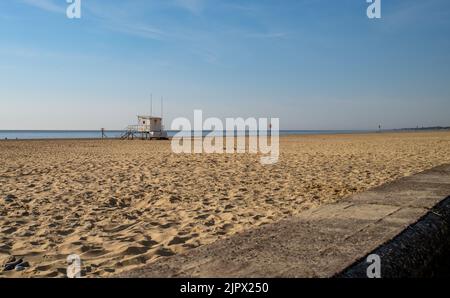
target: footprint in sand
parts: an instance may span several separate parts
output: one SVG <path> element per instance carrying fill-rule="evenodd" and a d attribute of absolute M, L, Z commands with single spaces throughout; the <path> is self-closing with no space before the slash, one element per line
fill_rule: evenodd
<path fill-rule="evenodd" d="M 209 217 L 211 215 L 209 214 L 204 214 L 200 215 L 194 218 L 197 219 L 205 219 Z"/>
<path fill-rule="evenodd" d="M 146 253 L 149 249 L 149 247 L 139 247 L 133 246 L 125 249 L 122 253 L 124 255 L 140 255 Z"/>
<path fill-rule="evenodd" d="M 175 254 L 173 251 L 167 248 L 163 247 L 159 248 L 155 253 L 155 255 L 162 256 L 171 256 Z"/>
<path fill-rule="evenodd" d="M 158 226 L 163 229 L 167 229 L 172 227 L 178 224 L 176 223 L 165 223 L 167 224 L 162 224 Z"/>
<path fill-rule="evenodd" d="M 150 247 L 154 246 L 158 244 L 158 242 L 151 240 L 141 240 L 143 241 L 139 241 L 138 243 L 146 247 Z"/>
<path fill-rule="evenodd" d="M 176 236 L 168 243 L 168 247 L 169 246 L 180 244 L 184 244 L 187 241 L 193 238 L 190 236 L 184 237 Z"/>
<path fill-rule="evenodd" d="M 75 231 L 72 229 L 68 229 L 70 230 L 60 230 L 56 232 L 58 235 L 65 236 L 72 234 Z"/>

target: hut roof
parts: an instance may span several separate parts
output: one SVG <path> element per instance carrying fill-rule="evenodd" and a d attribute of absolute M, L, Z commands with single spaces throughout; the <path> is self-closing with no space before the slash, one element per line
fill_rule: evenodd
<path fill-rule="evenodd" d="M 151 116 L 142 115 L 138 115 L 138 118 L 141 119 L 155 119 L 160 120 L 163 118 L 159 117 Z"/>

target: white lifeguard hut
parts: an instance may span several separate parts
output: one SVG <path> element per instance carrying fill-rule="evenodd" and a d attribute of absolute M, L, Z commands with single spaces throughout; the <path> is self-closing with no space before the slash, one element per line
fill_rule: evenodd
<path fill-rule="evenodd" d="M 144 116 L 140 115 L 142 116 L 138 116 L 138 122 L 137 131 L 142 134 L 142 133 L 147 136 L 146 139 L 167 139 L 167 133 L 164 129 L 162 122 L 163 119 L 160 117 L 148 116 Z"/>
<path fill-rule="evenodd" d="M 162 118 L 160 117 L 146 116 L 138 116 L 138 128 L 139 132 L 158 132 L 162 131 Z"/>
<path fill-rule="evenodd" d="M 153 104 L 153 100 L 151 100 L 151 107 L 149 116 L 139 115 L 137 116 L 138 120 L 138 125 L 131 125 L 127 127 L 126 131 L 122 137 L 122 139 L 133 139 L 136 137 L 146 140 L 157 139 L 168 139 L 168 133 L 164 130 L 162 114 L 163 116 L 163 100 L 161 97 L 161 117 L 152 116 Z"/>
<path fill-rule="evenodd" d="M 163 119 L 160 117 L 139 115 L 137 116 L 138 120 L 138 125 L 132 125 L 128 126 L 125 133 L 122 137 L 124 139 L 130 139 L 139 138 L 144 140 L 159 139 L 168 139 L 167 133 L 164 129 L 163 123 Z"/>

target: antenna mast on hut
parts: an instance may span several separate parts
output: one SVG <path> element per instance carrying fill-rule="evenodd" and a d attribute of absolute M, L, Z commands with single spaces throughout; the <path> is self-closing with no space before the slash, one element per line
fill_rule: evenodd
<path fill-rule="evenodd" d="M 163 122 L 162 124 L 163 120 L 163 95 L 161 98 L 161 123 L 163 126 Z"/>
<path fill-rule="evenodd" d="M 153 98 L 151 93 L 151 97 L 150 110 L 150 116 L 152 116 L 153 104 Z"/>

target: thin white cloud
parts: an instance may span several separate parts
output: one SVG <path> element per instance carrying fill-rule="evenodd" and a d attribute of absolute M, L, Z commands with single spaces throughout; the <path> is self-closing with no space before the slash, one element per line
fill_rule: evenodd
<path fill-rule="evenodd" d="M 100 6 L 87 2 L 84 7 L 85 7 L 87 14 L 91 16 L 91 19 L 95 20 L 102 26 L 108 30 L 124 34 L 146 39 L 162 40 L 167 34 L 155 26 L 148 24 L 143 20 L 139 21 L 133 13 L 129 14 L 126 10 L 127 6 L 109 7 L 111 6 Z"/>
<path fill-rule="evenodd" d="M 137 24 L 133 22 L 122 21 L 122 15 L 118 15 L 116 10 L 108 10 L 103 6 L 99 7 L 92 5 L 84 4 L 83 2 L 85 8 L 91 13 L 91 15 L 102 22 L 104 26 L 110 30 L 147 39 L 161 39 L 163 33 L 156 28 L 143 24 Z M 65 8 L 54 3 L 53 0 L 18 0 L 21 2 L 34 7 L 53 13 L 63 13 Z"/>
<path fill-rule="evenodd" d="M 204 10 L 205 6 L 205 0 L 174 0 L 174 4 L 179 7 L 188 11 L 194 14 L 199 14 Z"/>
<path fill-rule="evenodd" d="M 102 58 L 95 55 L 88 55 L 83 53 L 71 52 L 62 52 L 54 51 L 43 48 L 39 48 L 35 47 L 31 44 L 22 45 L 18 44 L 4 43 L 0 43 L 0 54 L 6 56 L 27 59 L 50 59 L 73 60 L 82 60 L 97 61 Z"/>
<path fill-rule="evenodd" d="M 65 7 L 56 4 L 53 0 L 22 0 L 20 1 L 24 3 L 49 12 L 56 13 L 61 13 L 65 11 Z"/>
<path fill-rule="evenodd" d="M 105 26 L 113 31 L 114 31 L 147 39 L 162 40 L 165 34 L 160 30 L 154 27 L 147 25 L 143 24 L 123 23 L 111 23 Z"/>
<path fill-rule="evenodd" d="M 448 23 L 449 18 L 449 10 L 446 5 L 448 0 L 430 0 L 426 1 L 420 1 L 404 3 L 400 4 L 395 8 L 381 16 L 385 27 L 391 30 L 397 28 L 403 28 L 418 23 L 424 24 L 425 23 Z M 440 10 L 435 8 L 440 7 Z"/>
<path fill-rule="evenodd" d="M 288 37 L 288 33 L 284 32 L 268 32 L 266 33 L 256 33 L 248 34 L 247 36 L 251 38 L 270 39 L 277 39 L 286 38 Z"/>

